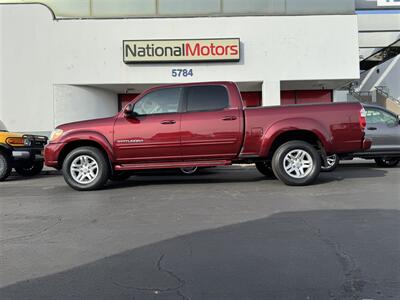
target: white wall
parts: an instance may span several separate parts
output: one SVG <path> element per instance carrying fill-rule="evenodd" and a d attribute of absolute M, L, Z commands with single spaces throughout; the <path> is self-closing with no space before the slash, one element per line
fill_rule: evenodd
<path fill-rule="evenodd" d="M 118 95 L 114 93 L 101 89 L 92 87 L 84 86 L 60 85 L 54 85 L 54 125 L 57 126 L 64 123 L 111 116 L 117 113 L 118 107 Z"/>
<path fill-rule="evenodd" d="M 53 86 L 54 81 L 52 63 L 52 27 L 49 21 L 52 17 L 51 13 L 44 6 L 36 5 L 30 9 L 21 5 L 0 5 L 0 22 L 2 26 L 0 37 L 2 47 L 2 88 L 0 92 L 0 100 L 3 111 L 2 119 L 9 130 L 18 131 L 48 131 L 53 128 Z M 30 11 L 34 12 L 32 16 L 28 15 Z"/>
<path fill-rule="evenodd" d="M 145 84 L 174 83 L 172 82 L 227 80 L 242 82 L 268 82 L 271 87 L 279 87 L 280 81 L 357 79 L 359 75 L 357 31 L 357 17 L 352 15 L 334 16 L 237 17 L 149 19 L 91 20 L 52 20 L 52 15 L 43 5 L 0 5 L 0 20 L 3 25 L 0 38 L 4 46 L 2 55 L 4 72 L 7 76 L 2 79 L 3 86 L 0 96 L 1 105 L 6 112 L 3 116 L 4 120 L 11 129 L 27 131 L 50 131 L 54 124 L 53 101 L 54 85 L 59 84 L 75 85 Z M 125 65 L 122 60 L 122 39 L 215 38 L 220 37 L 240 37 L 242 44 L 242 57 L 240 63 L 162 64 L 136 65 Z M 182 67 L 193 68 L 194 77 L 190 79 L 177 79 L 170 76 L 173 67 Z M 268 105 L 276 103 L 276 99 L 266 99 L 262 102 Z M 20 112 L 21 106 L 27 107 L 23 116 Z M 271 91 L 275 96 L 278 91 Z"/>

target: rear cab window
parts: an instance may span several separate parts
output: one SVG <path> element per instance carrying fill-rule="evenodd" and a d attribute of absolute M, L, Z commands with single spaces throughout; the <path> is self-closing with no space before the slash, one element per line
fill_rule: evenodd
<path fill-rule="evenodd" d="M 229 98 L 228 93 L 226 88 L 222 86 L 212 85 L 207 86 L 194 86 L 186 88 L 186 111 L 190 112 L 213 111 L 222 110 L 229 107 Z"/>

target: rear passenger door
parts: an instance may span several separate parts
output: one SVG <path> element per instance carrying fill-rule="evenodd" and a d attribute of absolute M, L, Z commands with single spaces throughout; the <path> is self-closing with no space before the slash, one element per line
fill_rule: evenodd
<path fill-rule="evenodd" d="M 184 99 L 183 112 L 181 118 L 181 148 L 182 158 L 186 160 L 201 159 L 230 159 L 236 157 L 240 150 L 242 140 L 241 139 L 240 124 L 241 120 L 240 115 L 241 111 L 239 107 L 231 107 L 229 100 L 228 91 L 224 86 L 218 85 L 187 86 L 184 91 Z"/>

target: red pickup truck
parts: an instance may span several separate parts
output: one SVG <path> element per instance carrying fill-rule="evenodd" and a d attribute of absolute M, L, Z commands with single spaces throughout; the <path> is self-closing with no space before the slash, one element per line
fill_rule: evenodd
<path fill-rule="evenodd" d="M 228 165 L 238 163 L 255 163 L 258 170 L 265 175 L 274 175 L 287 185 L 307 185 L 315 181 L 319 174 L 321 163 L 326 164 L 326 156 L 330 154 L 359 152 L 370 147 L 371 141 L 364 138 L 365 116 L 363 108 L 359 103 L 345 103 L 245 108 L 236 84 L 229 82 L 212 82 L 158 86 L 145 91 L 114 117 L 71 123 L 59 126 L 53 132 L 49 143 L 45 149 L 45 162 L 47 166 L 62 169 L 65 180 L 75 190 L 91 190 L 100 188 L 110 179 L 122 179 L 129 176 L 131 171 L 149 169 L 203 167 Z"/>

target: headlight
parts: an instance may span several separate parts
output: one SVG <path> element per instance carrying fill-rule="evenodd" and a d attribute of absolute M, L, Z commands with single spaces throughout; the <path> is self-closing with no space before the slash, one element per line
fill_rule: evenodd
<path fill-rule="evenodd" d="M 30 145 L 31 147 L 31 140 L 27 138 L 24 138 L 24 145 L 29 147 Z"/>
<path fill-rule="evenodd" d="M 11 146 L 24 146 L 24 138 L 20 137 L 9 137 L 6 139 L 6 143 Z"/>
<path fill-rule="evenodd" d="M 54 141 L 56 140 L 60 137 L 62 136 L 63 132 L 64 131 L 60 129 L 56 129 L 51 133 L 49 141 L 52 142 L 50 141 Z"/>

